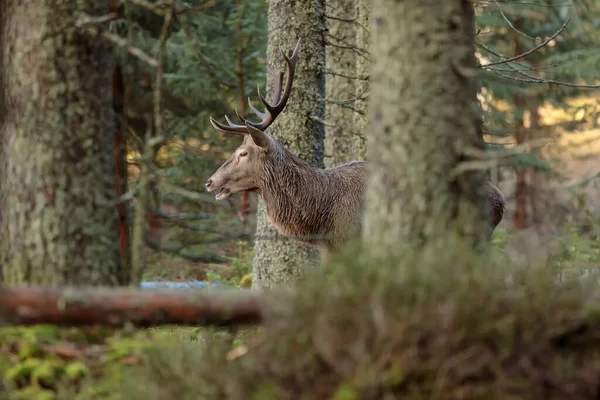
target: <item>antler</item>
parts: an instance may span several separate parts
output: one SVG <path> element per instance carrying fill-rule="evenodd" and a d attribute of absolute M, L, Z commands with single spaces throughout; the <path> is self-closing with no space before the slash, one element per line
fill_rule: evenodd
<path fill-rule="evenodd" d="M 253 122 L 248 120 L 240 115 L 236 107 L 235 111 L 237 116 L 245 125 L 239 125 L 233 124 L 226 114 L 225 118 L 229 125 L 227 126 L 220 123 L 210 116 L 210 122 L 215 129 L 222 132 L 240 135 L 246 135 L 248 132 L 246 123 L 264 132 L 270 126 L 285 107 L 291 93 L 292 86 L 299 49 L 301 40 L 299 38 L 291 58 L 287 56 L 279 46 L 279 49 L 287 65 L 287 78 L 285 88 L 282 95 L 283 72 L 277 72 L 275 94 L 275 105 L 269 104 L 262 95 L 260 91 L 260 85 L 257 89 L 259 97 L 266 108 L 266 112 L 261 112 L 255 108 L 249 97 L 248 103 L 252 111 L 261 118 L 261 122 Z M 269 65 L 269 70 L 273 71 Z"/>

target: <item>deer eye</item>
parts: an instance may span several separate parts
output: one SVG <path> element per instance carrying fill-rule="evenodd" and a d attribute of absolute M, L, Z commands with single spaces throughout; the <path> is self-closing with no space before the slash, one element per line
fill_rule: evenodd
<path fill-rule="evenodd" d="M 248 155 L 248 152 L 247 151 L 244 151 L 240 152 L 239 156 L 242 157 L 244 157 Z"/>

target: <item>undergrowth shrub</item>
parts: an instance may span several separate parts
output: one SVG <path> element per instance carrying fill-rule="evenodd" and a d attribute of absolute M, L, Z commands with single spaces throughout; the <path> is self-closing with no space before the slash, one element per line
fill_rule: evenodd
<path fill-rule="evenodd" d="M 332 261 L 326 269 L 309 274 L 294 290 L 274 293 L 273 311 L 259 333 L 232 350 L 228 342 L 212 334 L 207 346 L 154 348 L 145 357 L 144 365 L 130 381 L 148 383 L 144 389 L 121 388 L 132 398 L 157 399 L 238 399 L 242 400 L 331 399 L 339 400 L 376 399 L 597 399 L 600 388 L 600 306 L 595 301 L 598 285 L 592 281 L 568 280 L 556 283 L 556 265 L 546 262 L 533 266 L 511 265 L 500 254 L 474 255 L 458 242 L 449 241 L 444 248 L 418 252 L 407 249 L 402 260 L 394 263 L 375 263 L 357 249 Z"/>

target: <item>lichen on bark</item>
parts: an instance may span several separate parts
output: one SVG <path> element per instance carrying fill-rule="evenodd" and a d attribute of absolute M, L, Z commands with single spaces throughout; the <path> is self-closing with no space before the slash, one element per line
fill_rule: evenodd
<path fill-rule="evenodd" d="M 91 15 L 105 15 L 108 9 L 106 1 L 82 0 L 69 2 L 45 0 L 41 1 L 6 0 L 3 4 L 2 65 L 3 96 L 6 108 L 0 131 L 0 233 L 0 261 L 5 282 L 13 284 L 41 284 L 48 286 L 71 284 L 95 284 L 110 285 L 123 284 L 127 276 L 119 264 L 117 217 L 115 206 L 110 87 L 110 48 L 99 39 L 91 37 L 76 24 L 81 11 Z"/>
<path fill-rule="evenodd" d="M 357 95 L 357 100 L 355 104 L 354 123 L 355 129 L 358 134 L 354 136 L 356 149 L 355 152 L 358 159 L 365 160 L 367 155 L 367 141 L 366 141 L 368 122 L 369 75 L 370 71 L 371 55 L 370 52 L 362 56 L 355 57 L 356 65 L 355 74 L 357 78 L 355 84 L 356 84 L 355 91 Z M 356 46 L 361 49 L 370 49 L 370 34 L 369 17 L 370 9 L 367 0 L 356 0 Z"/>
<path fill-rule="evenodd" d="M 309 1 L 270 0 L 269 4 L 268 17 L 268 39 L 267 62 L 274 68 L 283 71 L 284 65 L 278 46 L 290 56 L 297 41 L 301 37 L 301 47 L 294 80 L 294 85 L 286 108 L 270 128 L 269 132 L 293 153 L 306 161 L 323 168 L 324 140 L 324 128 L 321 122 L 325 118 L 324 91 L 324 78 L 325 50 L 323 44 L 323 35 L 325 24 L 325 5 L 323 0 Z M 302 275 L 305 268 L 315 267 L 319 262 L 319 253 L 318 249 L 286 240 L 280 237 L 267 219 L 264 202 L 258 201 L 255 253 L 253 264 L 253 289 L 260 289 L 283 283 L 287 283 Z M 270 73 L 267 82 L 267 92 L 272 93 L 274 89 L 274 76 Z"/>
<path fill-rule="evenodd" d="M 470 78 L 465 77 L 464 71 L 475 67 L 472 4 L 467 0 L 428 1 L 414 0 L 373 0 L 371 13 L 372 61 L 370 88 L 370 128 L 368 132 L 368 173 L 363 238 L 368 248 L 377 254 L 400 255 L 403 243 L 443 243 L 449 232 L 458 229 L 460 235 L 478 244 L 486 236 L 488 221 L 485 192 L 485 175 L 480 172 L 467 172 L 453 177 L 450 172 L 464 159 L 463 150 L 467 147 L 483 148 L 483 142 L 477 128 L 476 86 Z M 398 21 L 412 21 L 406 25 Z"/>
<path fill-rule="evenodd" d="M 326 82 L 325 166 L 330 168 L 346 162 L 360 159 L 356 136 L 362 133 L 355 124 L 355 118 L 357 99 L 360 95 L 356 89 L 356 75 L 357 57 L 363 57 L 363 49 L 358 48 L 356 42 L 357 37 L 356 6 L 356 0 L 336 0 L 327 3 L 327 31 L 326 64 L 327 73 Z"/>

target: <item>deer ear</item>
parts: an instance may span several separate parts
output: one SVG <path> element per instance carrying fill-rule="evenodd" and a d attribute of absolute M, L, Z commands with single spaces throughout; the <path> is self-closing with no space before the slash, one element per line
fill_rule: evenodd
<path fill-rule="evenodd" d="M 271 143 L 270 139 L 266 133 L 246 123 L 247 130 L 255 144 L 260 147 L 266 149 L 270 147 Z"/>

